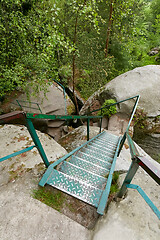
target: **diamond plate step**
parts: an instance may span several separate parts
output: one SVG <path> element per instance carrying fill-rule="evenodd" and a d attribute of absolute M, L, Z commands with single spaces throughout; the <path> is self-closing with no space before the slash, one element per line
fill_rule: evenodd
<path fill-rule="evenodd" d="M 111 160 L 110 162 L 108 161 L 104 161 L 100 159 L 96 158 L 85 153 L 79 151 L 76 155 L 76 157 L 82 158 L 83 159 L 87 161 L 95 164 L 104 168 L 110 169 L 111 165 Z"/>
<path fill-rule="evenodd" d="M 106 152 L 108 152 L 112 154 L 114 154 L 115 150 L 115 149 L 108 148 L 110 147 L 108 146 L 104 147 L 106 146 L 100 146 L 99 144 L 92 142 L 88 145 L 91 146 L 92 146 L 100 149 Z"/>
<path fill-rule="evenodd" d="M 108 145 L 104 145 L 103 143 L 103 145 L 99 142 L 92 142 L 93 146 L 95 145 L 96 146 L 103 149 L 107 149 L 113 152 L 115 152 L 116 148 L 115 146 L 114 148 Z"/>
<path fill-rule="evenodd" d="M 110 141 L 114 143 L 115 142 L 116 142 L 119 137 L 111 134 L 110 133 L 107 133 L 103 134 L 97 138 L 100 138 L 106 141 Z"/>
<path fill-rule="evenodd" d="M 94 140 L 93 142 L 96 142 L 105 145 L 109 146 L 109 147 L 114 148 L 117 146 L 117 143 L 116 144 L 112 144 L 113 143 L 107 142 L 107 141 L 104 141 L 100 139 L 96 139 L 96 140 Z M 118 141 L 117 141 L 118 142 Z"/>
<path fill-rule="evenodd" d="M 71 163 L 83 169 L 88 169 L 86 170 L 92 173 L 95 173 L 102 176 L 106 176 L 108 174 L 109 170 L 102 167 L 98 166 L 83 159 L 81 159 L 75 156 L 71 156 L 73 157 L 68 161 Z"/>
<path fill-rule="evenodd" d="M 99 202 L 101 195 L 103 191 L 100 189 L 94 187 L 81 181 L 67 175 L 54 169 L 53 169 L 52 173 L 46 183 L 62 191 L 79 199 L 87 203 L 96 207 L 98 207 Z"/>
<path fill-rule="evenodd" d="M 112 152 L 112 153 L 106 150 L 107 151 L 102 150 L 102 149 L 88 144 L 86 147 L 86 148 L 90 149 L 95 152 L 98 152 L 98 150 L 100 154 L 106 155 L 112 158 L 114 156 L 114 152 Z"/>
<path fill-rule="evenodd" d="M 60 171 L 68 175 L 80 180 L 84 182 L 100 189 L 103 189 L 107 180 L 107 178 L 105 178 L 96 174 L 94 174 L 77 166 L 74 165 L 69 162 L 64 161 L 59 170 Z"/>
<path fill-rule="evenodd" d="M 99 140 L 100 140 L 106 143 L 110 143 L 112 145 L 116 145 L 117 143 L 117 139 L 113 140 L 109 138 L 106 138 L 100 137 L 96 139 Z"/>
<path fill-rule="evenodd" d="M 108 160 L 112 161 L 114 159 L 111 157 L 107 156 L 107 154 L 105 154 L 105 155 L 101 153 L 98 151 L 94 151 L 88 148 L 85 148 L 85 147 L 81 149 L 81 153 L 82 152 L 89 154 L 91 156 L 101 159 L 105 161 L 109 161 Z"/>

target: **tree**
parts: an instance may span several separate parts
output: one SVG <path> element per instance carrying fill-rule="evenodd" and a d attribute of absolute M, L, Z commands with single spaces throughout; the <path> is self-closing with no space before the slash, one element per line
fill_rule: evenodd
<path fill-rule="evenodd" d="M 56 22 L 57 8 L 53 1 L 43 0 L 45 1 L 37 0 L 2 0 L 0 4 L 1 14 L 0 31 L 2 38 L 1 37 L 0 47 L 1 51 L 0 58 L 1 67 L 0 70 L 0 93 L 2 96 L 5 92 L 12 91 L 17 85 L 26 91 L 32 86 L 36 93 L 41 90 L 46 90 L 46 86 L 50 81 L 50 77 L 58 77 L 58 56 L 59 52 L 68 51 L 70 48 L 69 41 L 64 38 L 63 34 L 58 31 L 58 23 Z"/>

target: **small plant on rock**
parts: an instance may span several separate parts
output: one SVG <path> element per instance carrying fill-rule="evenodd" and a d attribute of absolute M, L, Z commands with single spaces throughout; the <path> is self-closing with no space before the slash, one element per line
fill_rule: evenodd
<path fill-rule="evenodd" d="M 106 107 L 110 105 L 115 103 L 117 102 L 113 99 L 108 99 L 106 100 L 105 101 L 102 106 L 103 109 L 98 112 L 98 116 L 99 115 L 105 116 L 109 118 L 110 117 L 114 114 L 118 112 L 117 111 L 116 105 L 115 105 L 108 107 Z"/>
<path fill-rule="evenodd" d="M 144 129 L 147 124 L 147 121 L 146 123 L 147 116 L 143 109 L 137 109 L 133 119 L 134 123 L 134 126 L 138 127 L 140 129 Z"/>

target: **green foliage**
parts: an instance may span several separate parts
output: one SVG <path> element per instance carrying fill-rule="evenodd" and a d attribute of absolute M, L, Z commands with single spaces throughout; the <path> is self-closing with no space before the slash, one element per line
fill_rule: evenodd
<path fill-rule="evenodd" d="M 105 108 L 103 109 L 100 111 L 99 111 L 98 115 L 106 116 L 109 117 L 116 113 L 117 113 L 116 105 L 115 105 L 108 107 L 106 107 L 110 105 L 115 103 L 117 102 L 113 99 L 109 99 L 105 100 L 105 101 L 102 106 L 102 108 Z"/>
<path fill-rule="evenodd" d="M 57 59 L 62 52 L 66 49 L 66 52 L 70 50 L 69 41 L 63 37 L 62 33 L 58 31 L 58 26 L 56 20 L 57 12 L 55 11 L 56 7 L 53 1 L 43 0 L 45 1 L 36 0 L 32 1 L 28 0 L 16 1 L 6 1 L 2 0 L 0 4 L 1 17 L 0 26 L 1 39 L 0 46 L 0 61 L 1 65 L 0 78 L 0 95 L 4 95 L 6 92 L 11 91 L 17 87 L 20 87 L 27 91 L 29 87 L 34 85 L 34 89 L 36 93 L 41 90 L 45 90 L 51 76 L 52 77 L 57 78 L 58 74 L 58 63 Z"/>
<path fill-rule="evenodd" d="M 145 1 L 138 0 L 122 1 L 124 0 L 113 1 L 113 12 L 109 43 L 108 57 L 106 59 L 104 52 L 109 15 L 110 1 L 82 0 L 70 0 L 66 1 L 46 0 L 0 0 L 0 12 L 1 16 L 0 23 L 0 32 L 1 36 L 0 45 L 0 96 L 3 96 L 6 92 L 11 91 L 18 87 L 29 93 L 30 86 L 35 89 L 35 94 L 41 90 L 46 91 L 47 84 L 50 84 L 50 79 L 59 77 L 64 85 L 71 85 L 72 77 L 72 64 L 73 55 L 75 55 L 75 68 L 78 73 L 76 77 L 77 88 L 84 98 L 88 98 L 91 94 L 116 76 L 124 72 L 137 67 L 150 64 L 160 64 L 160 54 L 155 56 L 149 56 L 148 53 L 151 48 L 160 46 L 160 8 L 159 0 Z"/>
<path fill-rule="evenodd" d="M 64 202 L 64 197 L 61 192 L 56 193 L 50 192 L 52 191 L 47 190 L 44 188 L 39 188 L 35 190 L 33 190 L 33 195 L 32 193 L 33 198 L 37 199 L 49 206 L 57 210 L 58 211 L 60 211 Z"/>
<path fill-rule="evenodd" d="M 141 129 L 144 129 L 147 123 L 146 120 L 147 118 L 147 114 L 145 113 L 143 109 L 137 109 L 135 114 L 133 118 L 134 123 L 135 127 L 137 127 Z"/>
<path fill-rule="evenodd" d="M 111 194 L 115 193 L 119 191 L 118 178 L 119 180 L 119 173 L 118 172 L 114 172 L 113 174 L 112 183 L 110 190 L 110 194 Z"/>

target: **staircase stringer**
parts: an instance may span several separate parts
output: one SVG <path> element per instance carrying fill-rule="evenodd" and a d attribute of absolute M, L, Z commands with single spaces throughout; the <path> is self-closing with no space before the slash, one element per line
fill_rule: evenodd
<path fill-rule="evenodd" d="M 107 181 L 106 187 L 105 188 L 100 199 L 99 205 L 97 211 L 98 214 L 103 215 L 104 213 L 105 208 L 108 200 L 108 198 L 110 191 L 112 180 L 112 176 L 114 172 L 116 162 L 117 158 L 120 145 L 122 137 L 120 137 L 118 142 L 116 150 L 112 164 L 109 174 Z"/>
<path fill-rule="evenodd" d="M 43 187 L 45 187 L 43 186 L 47 183 L 47 179 L 48 180 L 53 169 L 58 165 L 74 154 L 74 153 L 78 151 L 85 146 L 90 142 L 97 138 L 105 132 L 102 132 L 100 133 L 91 139 L 80 146 L 76 148 L 72 151 L 56 161 L 50 165 L 49 166 L 47 170 L 44 174 L 42 179 L 40 180 L 39 185 Z"/>

